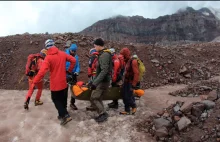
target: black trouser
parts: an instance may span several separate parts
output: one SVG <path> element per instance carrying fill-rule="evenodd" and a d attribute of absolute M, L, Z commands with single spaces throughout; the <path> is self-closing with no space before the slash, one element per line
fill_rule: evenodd
<path fill-rule="evenodd" d="M 72 77 L 72 79 L 70 83 L 72 84 L 70 85 L 75 85 L 77 81 L 77 75 L 73 74 Z M 75 99 L 72 95 L 71 97 L 70 104 L 75 104 Z M 67 93 L 68 91 L 69 86 L 67 89 Z M 68 78 L 67 81 L 68 83 Z"/>
<path fill-rule="evenodd" d="M 130 107 L 133 108 L 137 107 L 136 106 L 135 99 L 133 95 L 132 84 L 128 82 L 124 82 L 122 89 L 122 93 L 123 101 L 125 106 L 125 110 L 126 112 L 130 112 Z"/>
<path fill-rule="evenodd" d="M 67 109 L 67 101 L 68 95 L 67 90 L 68 86 L 67 88 L 59 91 L 51 91 L 51 97 L 53 102 L 55 106 L 58 111 L 59 116 L 63 117 L 68 114 Z"/>

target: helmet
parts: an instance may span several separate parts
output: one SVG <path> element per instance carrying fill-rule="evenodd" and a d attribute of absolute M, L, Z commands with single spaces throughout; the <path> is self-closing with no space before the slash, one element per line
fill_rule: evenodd
<path fill-rule="evenodd" d="M 47 54 L 47 50 L 46 49 L 42 49 L 40 52 L 41 56 L 45 57 Z"/>
<path fill-rule="evenodd" d="M 92 48 L 89 52 L 90 55 L 95 52 L 97 52 L 95 48 Z"/>
<path fill-rule="evenodd" d="M 54 46 L 55 43 L 54 42 L 52 39 L 49 39 L 45 41 L 45 47 L 48 49 L 53 46 Z"/>
<path fill-rule="evenodd" d="M 109 49 L 112 55 L 115 53 L 115 49 L 113 48 L 111 48 Z"/>
<path fill-rule="evenodd" d="M 70 49 L 69 47 L 70 50 L 75 52 L 77 49 L 78 48 L 76 44 L 71 44 Z"/>
<path fill-rule="evenodd" d="M 137 59 L 138 57 L 136 54 L 132 56 L 133 58 Z"/>

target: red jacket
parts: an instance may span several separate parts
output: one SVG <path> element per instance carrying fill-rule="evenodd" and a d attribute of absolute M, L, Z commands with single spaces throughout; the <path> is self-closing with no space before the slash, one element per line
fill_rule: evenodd
<path fill-rule="evenodd" d="M 47 55 L 40 70 L 36 76 L 33 81 L 34 84 L 38 83 L 44 76 L 49 69 L 50 73 L 50 90 L 53 91 L 59 91 L 64 89 L 67 88 L 66 75 L 66 71 L 65 64 L 66 66 L 66 61 L 68 61 L 70 62 L 70 66 L 68 70 L 70 72 L 72 71 L 76 63 L 76 59 L 62 51 L 60 51 L 57 47 L 53 46 L 54 47 L 49 48 L 47 54 Z"/>
<path fill-rule="evenodd" d="M 89 60 L 88 75 L 89 76 L 95 76 L 96 74 L 96 70 L 98 58 L 98 54 L 100 53 L 97 52 L 93 52 Z"/>
<path fill-rule="evenodd" d="M 119 74 L 121 69 L 120 66 L 120 62 L 116 54 L 115 55 L 114 54 L 112 58 L 113 62 L 113 69 L 112 82 L 116 82 L 117 80 L 117 78 Z"/>
<path fill-rule="evenodd" d="M 131 59 L 130 50 L 127 48 L 123 48 L 120 52 L 120 54 L 124 56 L 125 62 L 126 63 L 125 68 L 125 73 L 124 80 L 125 82 L 129 82 L 132 83 L 132 86 L 136 86 L 139 81 L 139 71 L 138 64 L 137 60 L 133 59 Z"/>
<path fill-rule="evenodd" d="M 120 67 L 122 70 L 125 66 L 125 63 L 123 55 L 119 54 L 118 57 L 118 58 L 120 62 Z"/>

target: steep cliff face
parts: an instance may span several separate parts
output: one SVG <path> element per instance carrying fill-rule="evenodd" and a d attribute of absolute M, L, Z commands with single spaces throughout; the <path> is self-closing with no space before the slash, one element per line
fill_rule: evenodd
<path fill-rule="evenodd" d="M 157 19 L 147 19 L 141 16 L 131 16 L 133 17 L 119 16 L 99 21 L 87 28 L 80 32 L 81 34 L 93 36 L 100 36 L 107 40 L 120 41 L 126 42 L 128 43 L 132 42 L 141 43 L 153 43 L 156 41 L 177 41 L 181 40 L 202 41 L 211 41 L 216 37 L 220 35 L 220 22 L 212 12 L 208 8 L 204 8 L 197 10 L 192 9 L 194 8 L 189 7 L 185 9 L 177 11 L 175 14 L 158 17 Z"/>

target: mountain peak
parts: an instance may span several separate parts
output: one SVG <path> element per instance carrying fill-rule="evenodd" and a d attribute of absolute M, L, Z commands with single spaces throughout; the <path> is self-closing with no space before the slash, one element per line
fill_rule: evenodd
<path fill-rule="evenodd" d="M 196 10 L 191 7 L 187 7 L 179 10 L 174 14 L 170 15 L 161 16 L 155 19 L 147 19 L 142 16 L 137 15 L 135 16 L 126 16 L 120 15 L 114 16 L 108 19 L 102 20 L 97 22 L 79 33 L 92 36 L 98 36 L 103 38 L 107 40 L 111 40 L 120 41 L 131 43 L 131 42 L 144 43 L 153 43 L 157 41 L 177 41 L 181 40 L 200 41 L 209 41 L 213 40 L 216 36 L 220 36 L 220 22 L 215 16 L 211 10 L 205 7 L 198 10 Z"/>

